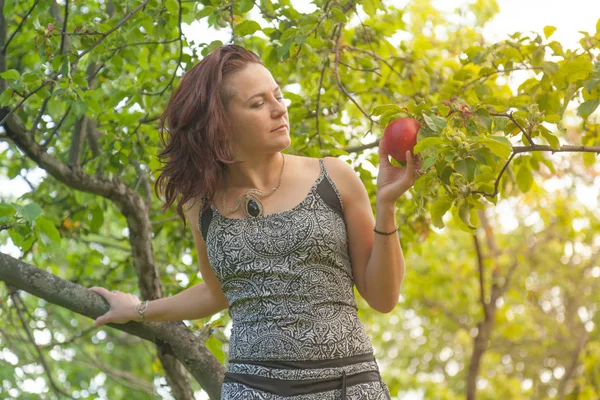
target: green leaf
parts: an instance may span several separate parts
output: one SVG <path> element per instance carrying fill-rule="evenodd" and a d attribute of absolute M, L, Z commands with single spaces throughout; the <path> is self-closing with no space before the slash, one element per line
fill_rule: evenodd
<path fill-rule="evenodd" d="M 39 217 L 36 221 L 35 227 L 35 231 L 39 239 L 47 246 L 53 244 L 60 244 L 60 235 L 54 224 L 50 219 L 43 217 Z"/>
<path fill-rule="evenodd" d="M 439 133 L 440 132 L 445 128 L 447 124 L 447 120 L 445 118 L 433 115 L 429 116 L 423 113 L 424 120 L 428 127 L 435 132 Z"/>
<path fill-rule="evenodd" d="M 80 118 L 84 116 L 87 111 L 88 107 L 88 106 L 87 102 L 83 101 L 77 101 L 72 104 L 72 108 L 74 115 L 78 118 Z"/>
<path fill-rule="evenodd" d="M 440 229 L 445 227 L 445 225 L 443 221 L 443 217 L 453 204 L 453 200 L 446 196 L 437 199 L 432 205 L 430 211 L 432 221 L 433 225 Z"/>
<path fill-rule="evenodd" d="M 98 232 L 99 230 L 102 226 L 104 222 L 104 215 L 102 209 L 99 207 L 94 207 L 91 211 L 92 216 L 92 220 L 90 222 L 90 229 L 95 232 Z"/>
<path fill-rule="evenodd" d="M 402 112 L 403 110 L 400 106 L 393 104 L 386 104 L 384 105 L 380 105 L 373 108 L 372 112 L 372 116 L 378 116 L 388 112 Z"/>
<path fill-rule="evenodd" d="M 13 89 L 5 89 L 0 95 L 0 107 L 3 107 L 8 105 L 13 94 Z"/>
<path fill-rule="evenodd" d="M 335 7 L 333 7 L 330 11 L 333 18 L 336 22 L 345 23 L 347 20 L 345 15 L 339 8 Z"/>
<path fill-rule="evenodd" d="M 39 204 L 35 203 L 31 203 L 25 206 L 24 206 L 21 212 L 21 214 L 24 218 L 30 222 L 32 222 L 36 219 L 41 215 L 41 208 Z"/>
<path fill-rule="evenodd" d="M 525 165 L 521 165 L 517 174 L 517 184 L 520 190 L 525 194 L 531 187 L 533 182 L 533 178 L 532 173 L 529 167 Z"/>
<path fill-rule="evenodd" d="M 413 150 L 414 155 L 415 154 L 419 154 L 420 153 L 428 147 L 441 145 L 443 142 L 442 138 L 437 137 L 425 137 L 427 138 L 419 139 Z"/>
<path fill-rule="evenodd" d="M 250 35 L 261 29 L 260 25 L 255 21 L 251 20 L 245 20 L 235 27 L 235 33 L 240 36 L 243 36 Z"/>
<path fill-rule="evenodd" d="M 425 158 L 422 165 L 420 169 L 422 171 L 426 171 L 430 166 L 434 164 L 437 158 L 437 154 L 430 156 Z"/>
<path fill-rule="evenodd" d="M 472 206 L 468 202 L 464 201 L 460 206 L 458 212 L 461 221 L 468 227 L 472 229 L 474 229 L 477 227 L 472 224 L 471 219 L 471 210 Z"/>
<path fill-rule="evenodd" d="M 20 79 L 20 74 L 17 70 L 13 69 L 10 69 L 6 71 L 1 73 L 0 72 L 0 77 L 8 81 L 15 81 Z"/>
<path fill-rule="evenodd" d="M 552 149 L 557 150 L 560 148 L 560 143 L 558 138 L 546 129 L 545 128 L 540 130 L 542 136 L 547 140 L 549 144 Z"/>
<path fill-rule="evenodd" d="M 20 247 L 22 246 L 23 242 L 24 239 L 22 235 L 21 235 L 13 229 L 10 229 L 8 233 L 9 233 L 9 237 L 10 237 L 15 246 Z"/>
<path fill-rule="evenodd" d="M 15 216 L 16 212 L 15 208 L 8 204 L 2 203 L 0 203 L 0 217 L 10 217 Z"/>
<path fill-rule="evenodd" d="M 508 159 L 512 151 L 512 144 L 505 137 L 495 136 L 491 136 L 486 138 L 482 141 L 487 148 L 494 154 L 502 159 Z"/>
<path fill-rule="evenodd" d="M 474 159 L 469 157 L 465 161 L 467 169 L 467 180 L 470 181 L 474 181 L 475 171 L 477 167 L 477 163 Z"/>
<path fill-rule="evenodd" d="M 252 0 L 242 0 L 238 2 L 239 6 L 239 9 L 241 13 L 246 13 L 250 11 L 254 6 L 254 1 Z"/>
<path fill-rule="evenodd" d="M 491 132 L 492 126 L 492 117 L 487 109 L 483 108 L 479 108 L 476 112 L 476 119 L 478 124 L 483 127 L 489 132 Z"/>
<path fill-rule="evenodd" d="M 544 34 L 546 38 L 547 39 L 555 32 L 557 28 L 553 26 L 546 26 L 542 29 L 544 30 Z"/>
<path fill-rule="evenodd" d="M 586 118 L 593 113 L 600 104 L 600 99 L 595 99 L 593 100 L 589 100 L 584 102 L 578 107 L 578 111 L 581 117 L 585 119 Z"/>
<path fill-rule="evenodd" d="M 463 176 L 468 179 L 468 172 L 466 162 L 464 159 L 460 159 L 455 161 L 454 165 L 454 169 Z"/>

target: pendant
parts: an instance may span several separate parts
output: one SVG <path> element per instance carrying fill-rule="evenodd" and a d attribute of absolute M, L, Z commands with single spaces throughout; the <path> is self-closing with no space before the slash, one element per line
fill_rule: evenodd
<path fill-rule="evenodd" d="M 263 208 L 262 204 L 259 199 L 251 195 L 246 195 L 245 198 L 246 198 L 245 207 L 245 212 L 248 217 L 256 217 L 261 216 L 263 212 Z"/>

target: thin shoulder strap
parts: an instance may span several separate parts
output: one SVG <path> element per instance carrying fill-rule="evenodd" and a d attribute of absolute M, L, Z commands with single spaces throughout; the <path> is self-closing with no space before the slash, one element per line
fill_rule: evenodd
<path fill-rule="evenodd" d="M 317 188 L 317 191 L 321 197 L 332 209 L 338 213 L 343 216 L 343 204 L 341 198 L 337 189 L 332 179 L 329 175 L 323 161 L 323 157 L 319 159 L 321 171 L 324 175 L 324 177 L 319 184 Z"/>
<path fill-rule="evenodd" d="M 200 206 L 198 220 L 198 224 L 199 230 L 202 234 L 202 235 L 206 243 L 208 229 L 212 220 L 213 210 L 209 207 L 206 211 L 202 212 L 203 205 L 208 201 L 208 196 L 206 195 L 202 198 L 202 202 Z"/>

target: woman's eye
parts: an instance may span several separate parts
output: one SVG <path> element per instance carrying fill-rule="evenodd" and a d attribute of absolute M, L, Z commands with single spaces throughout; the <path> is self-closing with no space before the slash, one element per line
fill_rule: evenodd
<path fill-rule="evenodd" d="M 258 104 L 254 104 L 253 107 L 256 108 L 257 108 L 263 105 L 263 103 L 256 103 Z"/>

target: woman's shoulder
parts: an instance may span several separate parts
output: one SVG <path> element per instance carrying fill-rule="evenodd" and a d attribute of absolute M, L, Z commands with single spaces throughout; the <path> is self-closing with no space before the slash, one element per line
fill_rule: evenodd
<path fill-rule="evenodd" d="M 182 206 L 184 214 L 187 219 L 189 224 L 197 229 L 198 229 L 197 223 L 200 211 L 203 207 L 204 203 L 207 199 L 203 196 L 196 196 L 185 202 Z"/>

